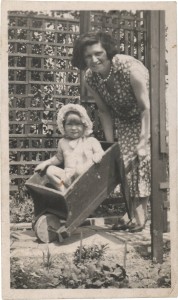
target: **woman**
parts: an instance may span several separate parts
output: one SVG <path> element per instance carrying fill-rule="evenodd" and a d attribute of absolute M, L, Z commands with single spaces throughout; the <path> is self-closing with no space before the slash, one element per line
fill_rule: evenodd
<path fill-rule="evenodd" d="M 93 32 L 82 35 L 78 38 L 74 45 L 72 64 L 81 70 L 85 70 L 85 85 L 89 92 L 93 95 L 99 110 L 100 118 L 107 142 L 114 142 L 114 137 L 113 133 L 114 125 L 114 119 L 117 119 L 118 129 L 118 140 L 123 157 L 125 165 L 137 154 L 139 159 L 139 166 L 127 175 L 130 191 L 133 201 L 133 208 L 134 216 L 130 221 L 126 213 L 117 225 L 112 228 L 118 230 L 123 229 L 127 229 L 133 232 L 141 231 L 144 227 L 147 219 L 147 205 L 150 193 L 150 112 L 149 89 L 149 76 L 148 71 L 141 62 L 130 56 L 117 54 L 116 48 L 111 36 L 107 33 L 101 32 Z"/>

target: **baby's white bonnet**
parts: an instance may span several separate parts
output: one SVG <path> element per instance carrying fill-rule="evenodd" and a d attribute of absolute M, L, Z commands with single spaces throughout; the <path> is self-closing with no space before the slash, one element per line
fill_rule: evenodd
<path fill-rule="evenodd" d="M 85 127 L 84 135 L 87 136 L 88 136 L 93 132 L 92 127 L 93 129 L 93 125 L 88 115 L 86 110 L 82 105 L 69 103 L 70 104 L 63 105 L 61 109 L 59 111 L 57 117 L 57 124 L 59 129 L 62 134 L 64 134 L 64 129 L 63 124 L 65 117 L 66 113 L 74 111 L 78 112 L 81 118 L 81 120 Z"/>

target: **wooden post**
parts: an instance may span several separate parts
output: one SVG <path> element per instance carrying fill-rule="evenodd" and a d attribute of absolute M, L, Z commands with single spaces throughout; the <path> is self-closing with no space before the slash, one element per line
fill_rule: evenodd
<path fill-rule="evenodd" d="M 164 181 L 165 174 L 164 161 L 161 152 L 161 141 L 163 137 L 160 134 L 160 125 L 161 127 L 160 113 L 161 103 L 164 103 L 165 99 L 165 74 L 164 70 L 165 62 L 165 47 L 164 43 L 165 27 L 165 22 L 164 11 L 151 11 L 149 21 L 149 50 L 150 72 L 150 88 L 151 110 L 151 143 L 152 165 L 152 184 L 151 207 L 152 205 L 151 214 L 151 223 L 152 245 L 152 255 L 153 261 L 157 262 L 162 263 L 163 259 L 163 204 L 163 194 L 160 188 L 162 181 Z"/>
<path fill-rule="evenodd" d="M 88 32 L 90 29 L 90 11 L 81 11 L 80 14 L 80 34 L 82 34 Z"/>
<path fill-rule="evenodd" d="M 80 14 L 80 34 L 86 33 L 86 32 L 90 31 L 90 11 L 81 11 Z M 85 89 L 84 85 L 83 81 L 84 83 L 83 77 L 84 79 L 84 71 L 81 71 L 80 78 L 80 91 L 81 101 L 86 100 L 87 96 L 86 98 L 87 93 L 86 88 Z"/>
<path fill-rule="evenodd" d="M 167 190 L 169 187 L 167 175 L 167 169 L 168 151 L 168 147 L 166 141 L 167 132 L 166 127 L 166 109 L 165 88 L 165 77 L 166 73 L 165 52 L 166 51 L 165 44 L 165 14 L 164 12 L 160 12 L 160 16 L 159 20 L 160 24 L 160 153 L 162 161 L 161 167 L 160 188 L 162 196 L 163 210 L 163 232 L 167 232 L 169 230 L 168 225 L 168 215 L 169 203 L 167 197 Z"/>

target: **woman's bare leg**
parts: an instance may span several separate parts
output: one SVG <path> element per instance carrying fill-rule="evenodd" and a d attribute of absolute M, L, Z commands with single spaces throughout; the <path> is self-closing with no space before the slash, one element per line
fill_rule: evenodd
<path fill-rule="evenodd" d="M 132 199 L 133 207 L 133 212 L 132 223 L 136 223 L 137 225 L 142 226 L 144 225 L 147 218 L 147 207 L 149 199 L 149 197 L 143 197 L 139 199 L 135 198 Z M 127 213 L 126 212 L 122 218 L 122 220 L 126 223 L 128 223 L 130 219 L 129 218 Z M 138 203 L 139 200 L 139 205 Z"/>
<path fill-rule="evenodd" d="M 140 200 L 140 204 L 136 207 L 135 212 L 135 217 L 138 225 L 142 226 L 144 225 L 146 220 L 147 220 L 147 207 L 149 199 L 149 197 L 141 197 Z"/>

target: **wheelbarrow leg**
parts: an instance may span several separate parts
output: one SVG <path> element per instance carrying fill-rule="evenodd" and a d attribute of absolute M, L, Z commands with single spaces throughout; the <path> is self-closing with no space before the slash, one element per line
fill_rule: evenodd
<path fill-rule="evenodd" d="M 67 232 L 67 228 L 64 226 L 60 227 L 56 232 L 58 237 L 58 240 L 61 244 L 63 242 L 65 238 L 69 237 L 71 235 Z"/>

